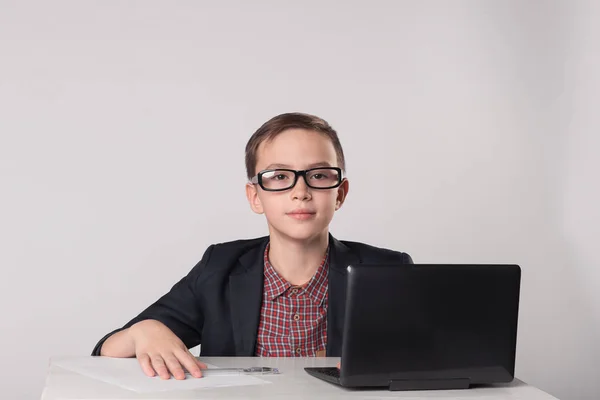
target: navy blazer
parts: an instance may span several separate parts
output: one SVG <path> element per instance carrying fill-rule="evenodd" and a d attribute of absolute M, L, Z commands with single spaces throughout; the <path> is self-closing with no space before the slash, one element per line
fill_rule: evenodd
<path fill-rule="evenodd" d="M 255 356 L 256 345 L 263 293 L 264 251 L 269 240 L 268 236 L 256 239 L 242 240 L 212 245 L 208 248 L 199 263 L 167 293 L 122 327 L 108 334 L 99 341 L 93 350 L 92 355 L 100 355 L 101 346 L 109 336 L 147 318 L 157 320 L 169 327 L 189 349 L 201 344 L 201 356 Z M 349 241 L 340 241 L 329 235 L 330 264 L 328 287 L 327 339 L 326 355 L 340 357 L 341 353 L 345 309 L 347 265 L 360 263 L 388 263 L 413 264 L 409 254 Z"/>

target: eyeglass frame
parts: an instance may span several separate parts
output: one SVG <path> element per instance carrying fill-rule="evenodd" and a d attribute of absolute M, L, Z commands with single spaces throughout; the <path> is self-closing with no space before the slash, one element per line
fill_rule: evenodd
<path fill-rule="evenodd" d="M 313 189 L 320 190 L 325 190 L 337 188 L 342 184 L 345 177 L 343 177 L 342 169 L 338 167 L 328 167 L 317 167 L 304 170 L 297 170 L 282 168 L 269 169 L 261 171 L 249 180 L 251 184 L 258 184 L 263 190 L 271 192 L 279 192 L 288 190 L 293 188 L 297 183 L 299 176 L 302 176 L 307 186 Z M 294 180 L 291 186 L 281 189 L 271 189 L 267 188 L 263 185 L 262 178 L 265 173 L 272 172 L 275 171 L 285 171 L 294 173 Z M 327 187 L 314 187 L 309 184 L 306 176 L 310 171 L 321 170 L 335 170 L 338 174 L 338 181 L 335 185 Z"/>

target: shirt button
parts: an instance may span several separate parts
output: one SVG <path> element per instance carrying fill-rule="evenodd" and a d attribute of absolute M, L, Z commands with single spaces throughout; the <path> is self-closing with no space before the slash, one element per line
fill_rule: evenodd
<path fill-rule="evenodd" d="M 296 294 L 298 291 L 298 289 L 295 289 L 295 288 L 291 290 L 291 294 Z"/>
<path fill-rule="evenodd" d="M 299 314 L 295 314 L 293 318 L 295 321 L 299 321 L 300 320 L 300 316 Z"/>
<path fill-rule="evenodd" d="M 300 347 L 296 349 L 296 353 L 299 354 L 300 354 L 302 350 Z"/>

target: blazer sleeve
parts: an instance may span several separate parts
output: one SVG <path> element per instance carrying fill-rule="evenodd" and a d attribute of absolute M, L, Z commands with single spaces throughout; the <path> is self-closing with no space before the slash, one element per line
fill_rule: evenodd
<path fill-rule="evenodd" d="M 92 352 L 92 356 L 99 356 L 104 342 L 112 335 L 129 327 L 138 322 L 150 319 L 160 321 L 171 330 L 183 341 L 187 348 L 191 348 L 201 343 L 201 334 L 203 326 L 203 308 L 198 295 L 196 286 L 199 275 L 209 261 L 214 245 L 208 248 L 199 263 L 183 278 L 178 282 L 163 296 L 122 327 L 107 334 L 97 343 Z"/>

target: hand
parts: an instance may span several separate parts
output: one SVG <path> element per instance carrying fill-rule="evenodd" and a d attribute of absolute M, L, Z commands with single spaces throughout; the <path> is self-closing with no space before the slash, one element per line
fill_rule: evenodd
<path fill-rule="evenodd" d="M 340 369 L 341 369 L 341 362 L 338 362 L 337 364 L 337 368 Z"/>
<path fill-rule="evenodd" d="M 189 351 L 184 344 L 169 328 L 159 321 L 153 320 L 144 320 L 133 325 L 128 329 L 128 333 L 134 344 L 135 350 L 135 354 L 143 370 L 146 375 L 152 377 L 157 374 L 163 379 L 170 379 L 171 374 L 178 380 L 185 379 L 184 367 L 193 376 L 198 378 L 202 377 L 201 368 L 206 368 L 206 365 L 195 358 Z"/>

